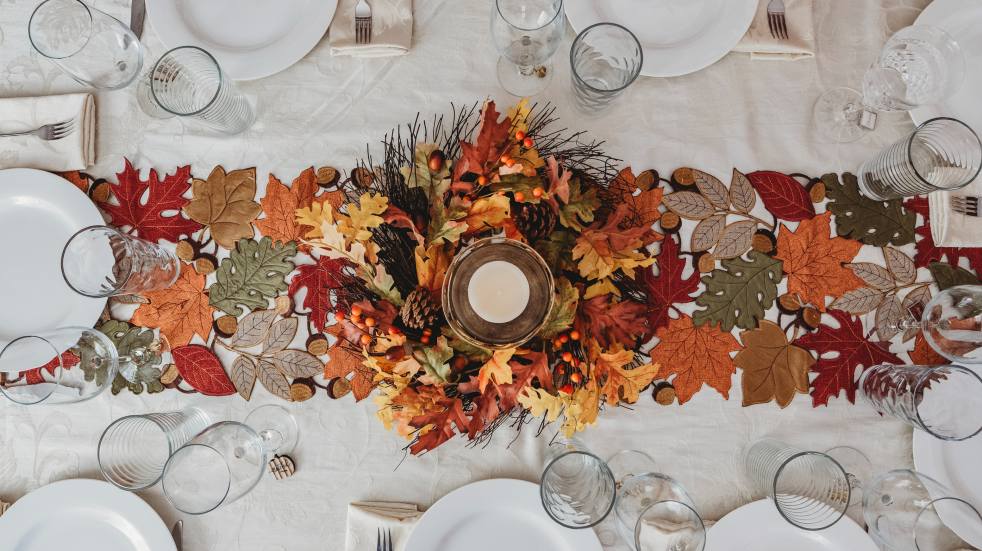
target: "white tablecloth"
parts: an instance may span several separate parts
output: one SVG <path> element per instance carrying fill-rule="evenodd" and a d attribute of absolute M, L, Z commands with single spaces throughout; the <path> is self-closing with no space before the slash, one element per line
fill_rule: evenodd
<path fill-rule="evenodd" d="M 214 138 L 176 120 L 154 121 L 139 111 L 133 89 L 99 94 L 98 164 L 89 172 L 108 177 L 121 170 L 124 156 L 140 167 L 168 170 L 187 162 L 202 177 L 217 163 L 230 169 L 257 165 L 262 183 L 270 170 L 287 182 L 307 166 L 329 164 L 346 169 L 391 127 L 417 115 L 444 112 L 450 102 L 469 103 L 491 96 L 509 102 L 493 76 L 496 57 L 488 32 L 489 4 L 479 0 L 416 0 L 414 47 L 408 56 L 388 59 L 331 58 L 326 39 L 300 63 L 275 76 L 240 86 L 260 99 L 259 124 L 237 139 Z M 557 103 L 566 124 L 608 141 L 607 150 L 639 169 L 656 168 L 664 173 L 688 164 L 727 178 L 733 165 L 742 170 L 769 169 L 812 174 L 856 169 L 861 161 L 911 128 L 904 116 L 882 117 L 879 130 L 854 145 L 819 144 L 812 120 L 813 101 L 829 86 L 858 86 L 863 71 L 891 32 L 912 22 L 927 0 L 823 0 L 815 2 L 818 50 L 816 59 L 792 62 L 751 61 L 747 55 L 732 54 L 706 70 L 676 79 L 641 78 L 608 113 L 587 118 L 572 111 L 567 55 L 572 29 L 556 56 L 556 78 L 540 99 Z M 338 549 L 343 545 L 346 505 L 355 500 L 401 500 L 427 505 L 467 482 L 496 476 L 537 480 L 545 440 L 503 429 L 487 447 L 471 449 L 458 439 L 423 457 L 404 457 L 402 440 L 381 428 L 370 402 L 333 401 L 320 394 L 306 403 L 291 405 L 302 427 L 297 476 L 283 482 L 267 478 L 242 501 L 201 518 L 185 518 L 185 550 L 301 551 Z M 841 444 L 860 448 L 883 470 L 911 465 L 910 430 L 898 422 L 880 418 L 867 407 L 837 399 L 827 408 L 812 409 L 810 397 L 799 395 L 786 411 L 772 404 L 743 408 L 737 375 L 729 402 L 707 387 L 685 406 L 661 407 L 645 395 L 633 410 L 608 409 L 582 438 L 601 455 L 626 447 L 641 448 L 656 457 L 664 472 L 682 481 L 707 519 L 716 519 L 758 496 L 743 471 L 740 451 L 750 440 L 768 434 L 817 451 Z M 108 395 L 76 407 L 16 407 L 0 399 L 0 497 L 9 502 L 49 482 L 69 477 L 99 477 L 95 453 L 100 432 L 113 419 L 126 414 L 173 409 L 198 402 L 233 420 L 241 420 L 252 407 L 275 400 L 259 389 L 250 404 L 235 396 L 216 400 L 170 392 L 154 396 Z M 25 25 L 37 0 L 0 0 L 0 96 L 78 91 L 80 86 L 30 49 Z M 141 493 L 169 524 L 179 517 L 157 487 Z M 128 1 L 95 0 L 94 5 L 128 21 Z M 145 39 L 150 64 L 166 49 L 148 23 Z M 616 536 L 601 526 L 601 539 L 613 550 Z"/>

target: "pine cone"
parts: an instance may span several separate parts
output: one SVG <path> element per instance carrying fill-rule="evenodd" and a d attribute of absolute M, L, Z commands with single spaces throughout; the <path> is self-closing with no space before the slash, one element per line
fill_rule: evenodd
<path fill-rule="evenodd" d="M 518 203 L 515 218 L 516 225 L 520 232 L 530 241 L 535 241 L 549 236 L 553 231 L 558 219 L 557 214 L 551 205 L 543 201 L 538 203 Z"/>
<path fill-rule="evenodd" d="M 439 324 L 442 316 L 442 305 L 429 290 L 423 287 L 416 287 L 406 298 L 400 312 L 400 316 L 406 328 L 418 331 L 428 328 L 433 328 Z"/>

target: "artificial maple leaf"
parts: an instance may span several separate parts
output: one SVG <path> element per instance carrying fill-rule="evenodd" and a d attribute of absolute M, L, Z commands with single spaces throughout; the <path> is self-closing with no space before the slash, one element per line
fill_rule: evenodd
<path fill-rule="evenodd" d="M 620 229 L 620 223 L 628 211 L 622 204 L 602 227 L 596 224 L 585 230 L 577 238 L 572 256 L 574 260 L 578 260 L 578 271 L 582 277 L 594 280 L 599 280 L 607 277 L 619 270 L 633 279 L 635 268 L 649 266 L 654 263 L 654 259 L 649 257 L 646 253 L 639 250 L 654 239 L 654 233 L 649 228 L 639 227 Z"/>
<path fill-rule="evenodd" d="M 841 237 L 831 237 L 830 221 L 831 213 L 826 213 L 801 221 L 794 233 L 782 224 L 778 237 L 776 258 L 782 260 L 784 273 L 788 275 L 788 293 L 797 293 L 802 299 L 823 311 L 826 307 L 826 297 L 838 298 L 843 294 L 862 286 L 863 282 L 850 270 L 842 265 L 853 260 L 863 244 Z"/>
<path fill-rule="evenodd" d="M 927 267 L 933 262 L 945 260 L 950 264 L 957 266 L 962 258 L 966 259 L 974 272 L 982 274 L 982 248 L 939 247 L 935 244 L 930 224 L 929 204 L 926 197 L 916 197 L 906 200 L 903 206 L 919 214 L 923 217 L 922 223 L 916 227 L 915 232 L 918 238 L 916 244 L 915 265 L 920 268 Z"/>
<path fill-rule="evenodd" d="M 264 196 L 260 201 L 264 215 L 261 219 L 256 220 L 255 225 L 264 236 L 270 237 L 275 241 L 286 243 L 303 239 L 314 228 L 297 223 L 296 211 L 302 209 L 310 207 L 313 203 L 317 187 L 315 170 L 311 167 L 303 171 L 297 178 L 293 180 L 289 188 L 270 173 Z"/>
<path fill-rule="evenodd" d="M 657 258 L 657 276 L 650 270 L 643 270 L 640 280 L 647 290 L 648 302 L 647 316 L 648 320 L 648 335 L 670 323 L 669 312 L 679 304 L 690 303 L 695 299 L 691 295 L 699 289 L 700 277 L 698 270 L 693 270 L 687 278 L 683 278 L 683 272 L 687 269 L 688 261 L 680 255 L 680 247 L 673 237 L 668 237 L 661 243 L 661 249 Z"/>
<path fill-rule="evenodd" d="M 219 245 L 226 249 L 232 249 L 238 240 L 244 238 L 252 238 L 255 234 L 251 223 L 263 210 L 254 199 L 256 192 L 256 175 L 255 168 L 236 170 L 227 173 L 222 166 L 216 166 L 205 180 L 194 178 L 192 184 L 192 199 L 183 209 L 189 218 L 209 228 L 212 236 Z"/>
<path fill-rule="evenodd" d="M 344 272 L 350 265 L 347 261 L 340 259 L 330 259 L 326 257 L 318 257 L 316 264 L 299 266 L 290 283 L 288 293 L 293 297 L 302 289 L 307 289 L 301 305 L 309 311 L 309 318 L 317 329 L 323 331 L 326 325 L 328 313 L 333 310 L 331 295 L 332 291 L 343 288 L 350 283 Z"/>
<path fill-rule="evenodd" d="M 417 280 L 417 284 L 434 292 L 441 290 L 451 259 L 442 243 L 434 243 L 427 250 L 421 246 L 417 246 L 414 251 Z"/>
<path fill-rule="evenodd" d="M 331 347 L 328 351 L 329 358 L 324 368 L 324 375 L 325 379 L 340 378 L 347 378 L 351 384 L 352 392 L 357 402 L 369 396 L 374 386 L 374 373 L 372 369 L 364 365 L 365 357 L 350 350 L 339 343 Z"/>
<path fill-rule="evenodd" d="M 600 390 L 609 405 L 616 405 L 620 402 L 633 403 L 637 401 L 641 390 L 648 386 L 659 372 L 661 367 L 652 364 L 648 364 L 632 369 L 624 369 L 624 366 L 632 363 L 636 355 L 632 349 L 624 349 L 620 344 L 608 351 L 602 351 L 591 352 L 591 361 L 593 368 L 593 376 L 604 381 Z"/>
<path fill-rule="evenodd" d="M 836 309 L 828 312 L 840 326 L 835 329 L 823 323 L 817 332 L 807 334 L 797 339 L 796 344 L 816 352 L 819 356 L 818 361 L 812 369 L 818 375 L 811 383 L 811 394 L 814 406 L 827 405 L 830 398 L 837 396 L 844 390 L 849 402 L 854 402 L 858 378 L 862 371 L 880 363 L 902 364 L 901 359 L 889 351 L 889 343 L 869 341 L 864 334 L 861 320 Z"/>
<path fill-rule="evenodd" d="M 148 328 L 159 328 L 162 335 L 166 337 L 172 347 L 179 347 L 189 344 L 195 334 L 207 342 L 212 329 L 213 317 L 213 309 L 209 302 L 209 298 L 205 288 L 206 276 L 200 274 L 184 265 L 177 280 L 171 287 L 162 290 L 146 292 L 144 296 L 150 302 L 139 305 L 130 322 L 136 325 Z"/>
<path fill-rule="evenodd" d="M 770 321 L 762 320 L 758 328 L 741 332 L 740 339 L 744 347 L 734 358 L 734 363 L 743 370 L 742 380 L 743 400 L 744 406 L 769 402 L 775 399 L 781 408 L 788 407 L 796 393 L 808 394 L 809 388 L 809 370 L 816 361 L 809 352 L 788 342 L 786 334 L 780 326 Z"/>
<path fill-rule="evenodd" d="M 518 397 L 518 401 L 524 408 L 528 409 L 532 416 L 537 417 L 544 417 L 545 421 L 549 423 L 556 421 L 563 411 L 565 407 L 564 401 L 558 396 L 549 393 L 544 390 L 531 387 L 525 387 Z"/>
<path fill-rule="evenodd" d="M 467 230 L 472 233 L 500 227 L 502 222 L 510 216 L 510 199 L 501 192 L 490 196 L 480 198 L 472 203 L 463 222 L 467 224 Z"/>
<path fill-rule="evenodd" d="M 628 300 L 611 303 L 612 297 L 608 294 L 582 301 L 577 311 L 577 317 L 574 325 L 581 334 L 596 339 L 603 348 L 610 348 L 617 342 L 629 348 L 635 347 L 637 338 L 647 333 L 647 307 L 643 304 Z"/>
<path fill-rule="evenodd" d="M 190 187 L 190 166 L 179 167 L 173 175 L 168 175 L 161 181 L 155 169 L 151 169 L 148 181 L 142 181 L 138 170 L 133 167 L 129 160 L 125 160 L 124 171 L 117 174 L 118 183 L 109 185 L 117 204 L 103 202 L 99 205 L 110 217 L 113 225 L 119 227 L 129 227 L 140 237 L 153 243 L 163 239 L 175 243 L 183 236 L 187 236 L 201 229 L 201 224 L 182 216 L 180 212 L 189 202 L 183 196 Z M 144 203 L 143 200 L 145 194 L 149 195 Z"/>
<path fill-rule="evenodd" d="M 482 109 L 480 127 L 474 144 L 462 140 L 460 144 L 461 150 L 460 160 L 454 165 L 453 176 L 453 182 L 459 182 L 464 175 L 470 173 L 481 175 L 487 173 L 488 165 L 497 163 L 501 155 L 510 145 L 510 139 L 511 120 L 506 117 L 502 121 L 498 121 L 500 114 L 496 110 L 494 101 L 485 101 Z"/>
<path fill-rule="evenodd" d="M 658 329 L 656 334 L 660 341 L 650 352 L 651 361 L 662 366 L 661 378 L 676 375 L 672 383 L 676 391 L 680 406 L 685 403 L 706 383 L 727 398 L 732 384 L 732 376 L 735 372 L 735 365 L 729 354 L 740 350 L 739 344 L 731 333 L 721 331 L 717 325 L 707 324 L 695 327 L 691 317 L 684 315 L 679 318 L 670 320 L 667 326 Z"/>
<path fill-rule="evenodd" d="M 484 393 L 488 384 L 493 380 L 496 385 L 509 384 L 513 383 L 513 376 L 511 368 L 508 363 L 516 351 L 514 348 L 496 350 L 493 354 L 491 358 L 481 367 L 478 376 L 478 387 L 480 392 Z"/>
<path fill-rule="evenodd" d="M 546 161 L 548 169 L 547 173 L 550 181 L 549 192 L 553 194 L 564 203 L 569 203 L 570 199 L 570 187 L 569 183 L 572 176 L 572 171 L 565 169 L 561 169 L 558 161 L 552 155 Z"/>

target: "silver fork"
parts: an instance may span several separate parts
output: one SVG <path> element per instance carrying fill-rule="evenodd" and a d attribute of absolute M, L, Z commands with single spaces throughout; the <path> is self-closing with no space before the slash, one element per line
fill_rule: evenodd
<path fill-rule="evenodd" d="M 360 0 L 355 8 L 355 22 L 356 44 L 369 44 L 372 40 L 372 11 L 371 7 L 366 0 Z"/>
<path fill-rule="evenodd" d="M 57 123 L 47 124 L 35 129 L 17 132 L 0 133 L 0 137 L 8 137 L 29 135 L 33 135 L 43 140 L 47 141 L 58 140 L 70 134 L 74 131 L 75 123 L 75 118 L 70 120 Z"/>
<path fill-rule="evenodd" d="M 784 40 L 788 40 L 787 28 L 785 14 L 785 6 L 783 0 L 770 0 L 767 8 L 768 22 L 771 35 L 775 38 Z"/>
<path fill-rule="evenodd" d="M 973 217 L 980 217 L 980 197 L 974 196 L 964 196 L 954 195 L 950 197 L 950 204 L 952 209 L 957 213 Z"/>
<path fill-rule="evenodd" d="M 380 528 L 378 530 L 377 551 L 393 551 L 391 535 L 391 529 L 387 529 L 384 538 L 382 532 Z"/>

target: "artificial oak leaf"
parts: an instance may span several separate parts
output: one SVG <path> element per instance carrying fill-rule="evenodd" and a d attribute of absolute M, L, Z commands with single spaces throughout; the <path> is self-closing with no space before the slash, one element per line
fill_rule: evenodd
<path fill-rule="evenodd" d="M 454 354 L 454 350 L 449 346 L 446 338 L 442 336 L 438 337 L 435 345 L 431 346 L 422 347 L 413 351 L 413 356 L 422 366 L 426 374 L 420 379 L 425 379 L 423 384 L 429 384 L 438 385 L 448 382 L 452 371 L 449 362 Z"/>
<path fill-rule="evenodd" d="M 462 140 L 460 144 L 461 151 L 460 158 L 453 168 L 453 182 L 459 182 L 464 175 L 469 173 L 482 175 L 487 173 L 489 165 L 495 164 L 510 145 L 511 120 L 507 117 L 499 121 L 500 114 L 496 110 L 494 101 L 487 100 L 482 109 L 479 128 L 474 144 Z"/>
<path fill-rule="evenodd" d="M 803 185 L 790 176 L 779 172 L 769 171 L 758 171 L 745 175 L 760 196 L 767 210 L 776 217 L 789 221 L 801 221 L 809 219 L 815 216 L 815 210 L 809 194 Z"/>
<path fill-rule="evenodd" d="M 582 335 L 596 339 L 602 347 L 609 348 L 619 343 L 629 348 L 634 348 L 639 337 L 646 334 L 648 330 L 646 317 L 647 311 L 646 305 L 626 299 L 619 302 L 612 302 L 611 295 L 605 295 L 582 301 L 577 311 L 575 326 Z"/>
<path fill-rule="evenodd" d="M 852 261 L 862 246 L 860 242 L 840 237 L 830 237 L 830 225 L 831 213 L 827 212 L 811 219 L 803 220 L 795 231 L 791 231 L 782 224 L 778 237 L 775 257 L 783 261 L 783 271 L 788 277 L 788 293 L 796 293 L 804 300 L 812 304 L 820 310 L 825 311 L 827 297 L 837 298 L 848 291 L 861 287 L 863 282 L 842 264 Z"/>
<path fill-rule="evenodd" d="M 608 277 L 618 270 L 633 279 L 635 267 L 648 267 L 656 261 L 640 250 L 652 240 L 653 232 L 647 227 L 620 228 L 620 222 L 626 214 L 626 208 L 622 204 L 601 227 L 596 224 L 585 230 L 578 236 L 572 254 L 573 260 L 578 260 L 578 269 L 581 276 L 593 280 L 599 280 Z"/>
<path fill-rule="evenodd" d="M 206 180 L 194 178 L 192 182 L 192 199 L 183 209 L 185 214 L 193 220 L 209 228 L 213 239 L 221 246 L 230 250 L 239 239 L 254 237 L 252 222 L 263 210 L 254 200 L 256 193 L 256 168 L 236 170 L 227 173 L 222 166 L 215 166 Z"/>
<path fill-rule="evenodd" d="M 569 271 L 574 272 L 577 270 L 577 264 L 572 258 L 572 250 L 576 244 L 576 235 L 571 232 L 561 229 L 557 229 L 550 234 L 547 238 L 535 241 L 533 245 L 535 249 L 555 272 Z"/>
<path fill-rule="evenodd" d="M 236 393 L 236 388 L 225 372 L 216 356 L 209 348 L 199 345 L 188 345 L 174 348 L 171 352 L 176 366 L 183 380 L 203 394 L 210 396 L 224 396 Z"/>
<path fill-rule="evenodd" d="M 100 207 L 110 216 L 113 225 L 119 227 L 130 227 L 136 235 L 149 241 L 156 242 L 162 239 L 175 243 L 183 236 L 190 235 L 203 227 L 199 223 L 182 216 L 180 211 L 189 203 L 183 196 L 190 187 L 191 174 L 189 166 L 180 167 L 173 175 L 167 175 L 162 181 L 155 170 L 151 168 L 148 181 L 142 181 L 138 170 L 133 167 L 129 160 L 125 160 L 125 166 L 123 172 L 117 174 L 118 183 L 109 185 L 117 204 L 106 202 L 100 203 Z M 148 196 L 144 203 L 144 195 Z"/>
<path fill-rule="evenodd" d="M 467 212 L 466 216 L 462 221 L 467 224 L 467 231 L 472 233 L 500 227 L 503 221 L 510 216 L 510 200 L 505 194 L 497 193 L 490 196 L 479 198 L 473 202 Z"/>
<path fill-rule="evenodd" d="M 914 242 L 915 213 L 904 209 L 901 200 L 881 201 L 868 198 L 860 192 L 857 179 L 853 174 L 844 173 L 841 184 L 836 174 L 827 174 L 822 176 L 828 198 L 827 209 L 835 215 L 837 235 L 860 241 L 866 244 L 879 247 L 889 244 L 899 246 Z"/>
<path fill-rule="evenodd" d="M 583 431 L 590 425 L 595 423 L 599 414 L 600 398 L 600 392 L 598 388 L 588 386 L 576 389 L 569 399 L 564 414 L 564 421 L 560 429 L 566 437 L 571 437 L 577 432 Z"/>
<path fill-rule="evenodd" d="M 159 328 L 161 333 L 173 347 L 187 345 L 195 334 L 207 341 L 212 330 L 213 318 L 213 309 L 209 303 L 209 297 L 204 288 L 206 277 L 191 269 L 182 269 L 178 278 L 171 287 L 162 290 L 146 292 L 145 297 L 150 301 L 138 307 L 130 321 L 135 325 L 150 328 Z"/>
<path fill-rule="evenodd" d="M 548 170 L 547 174 L 549 178 L 549 192 L 557 197 L 564 204 L 569 203 L 570 199 L 570 180 L 572 176 L 572 171 L 560 167 L 559 163 L 554 156 L 549 156 L 546 161 Z"/>
<path fill-rule="evenodd" d="M 629 213 L 621 222 L 622 227 L 649 227 L 661 217 L 660 207 L 663 199 L 664 191 L 661 187 L 653 187 L 645 189 L 639 189 L 636 181 L 637 179 L 630 167 L 623 168 L 609 185 L 606 196 L 612 199 L 614 205 L 625 204 Z"/>
<path fill-rule="evenodd" d="M 539 337 L 543 339 L 550 339 L 572 326 L 576 317 L 577 306 L 580 298 L 578 291 L 565 276 L 555 280 L 556 295 L 552 307 L 545 323 L 539 333 Z"/>
<path fill-rule="evenodd" d="M 388 209 L 388 198 L 380 194 L 363 193 L 360 197 L 358 203 L 351 203 L 347 205 L 347 216 L 339 218 L 339 225 L 342 233 L 350 240 L 364 242 L 368 241 L 373 237 L 370 230 L 380 226 L 385 222 L 381 215 Z"/>
<path fill-rule="evenodd" d="M 610 294 L 612 294 L 618 298 L 621 298 L 621 290 L 614 284 L 612 279 L 608 277 L 589 285 L 583 293 L 583 298 L 586 300 L 599 296 Z"/>
<path fill-rule="evenodd" d="M 209 289 L 209 300 L 211 305 L 230 315 L 238 316 L 243 313 L 242 305 L 251 310 L 267 307 L 271 298 L 288 289 L 285 277 L 293 271 L 294 265 L 292 259 L 297 253 L 296 243 L 274 243 L 270 237 L 263 237 L 259 242 L 249 239 L 241 239 L 235 246 L 229 257 L 222 261 L 216 273 L 217 281 Z"/>
<path fill-rule="evenodd" d="M 732 384 L 732 376 L 735 372 L 735 366 L 730 354 L 741 349 L 739 344 L 731 333 L 721 331 L 718 326 L 710 324 L 695 326 L 691 317 L 683 315 L 679 318 L 670 320 L 667 326 L 657 330 L 656 335 L 660 341 L 650 352 L 651 361 L 662 366 L 661 378 L 676 375 L 672 382 L 680 404 L 684 404 L 706 383 L 727 398 Z"/>
<path fill-rule="evenodd" d="M 753 329 L 764 316 L 767 309 L 771 307 L 778 294 L 778 285 L 782 279 L 782 264 L 780 260 L 752 250 L 746 259 L 740 257 L 722 261 L 721 267 L 702 277 L 702 281 L 706 286 L 706 292 L 696 297 L 696 304 L 704 308 L 693 313 L 695 324 L 702 326 L 707 323 L 719 324 L 724 331 L 730 331 L 735 326 L 745 329 Z"/>
<path fill-rule="evenodd" d="M 854 403 L 858 378 L 862 371 L 878 364 L 902 364 L 901 359 L 889 351 L 889 343 L 871 341 L 866 338 L 861 321 L 844 312 L 831 309 L 828 313 L 836 320 L 838 327 L 834 328 L 823 323 L 817 332 L 804 335 L 795 341 L 796 345 L 810 349 L 819 355 L 819 359 L 812 369 L 818 375 L 811 383 L 811 394 L 814 406 L 827 405 L 830 398 L 838 396 L 844 390 L 848 400 Z"/>
<path fill-rule="evenodd" d="M 288 292 L 291 296 L 295 296 L 303 289 L 307 289 L 302 301 L 302 306 L 309 311 L 310 320 L 318 330 L 323 331 L 326 326 L 328 313 L 334 309 L 331 297 L 332 292 L 343 288 L 347 282 L 343 272 L 351 265 L 344 259 L 332 259 L 322 256 L 317 259 L 315 264 L 311 265 L 307 264 L 299 266 L 288 287 Z"/>
<path fill-rule="evenodd" d="M 486 391 L 487 385 L 493 381 L 496 385 L 511 384 L 513 381 L 512 371 L 508 363 L 517 350 L 513 348 L 508 349 L 502 349 L 494 351 L 491 358 L 480 368 L 478 375 L 478 389 L 482 394 Z"/>
<path fill-rule="evenodd" d="M 468 422 L 461 400 L 443 397 L 437 403 L 444 410 L 420 415 L 412 418 L 411 424 L 420 429 L 419 435 L 415 443 L 410 446 L 410 453 L 416 454 L 432 450 L 449 440 L 459 432 L 466 432 L 468 428 Z"/>
<path fill-rule="evenodd" d="M 612 365 L 600 392 L 606 397 L 608 405 L 615 405 L 620 402 L 632 404 L 638 401 L 641 391 L 648 387 L 659 374 L 661 369 L 659 364 L 645 364 L 632 369 L 625 369 L 621 366 Z"/>
<path fill-rule="evenodd" d="M 696 269 L 686 277 L 682 277 L 688 266 L 688 261 L 680 255 L 680 247 L 675 237 L 669 236 L 662 242 L 656 265 L 657 275 L 649 270 L 643 271 L 640 280 L 647 290 L 648 302 L 647 318 L 649 334 L 668 324 L 670 310 L 681 304 L 692 302 L 695 298 L 690 296 L 698 290 L 701 276 Z"/>
<path fill-rule="evenodd" d="M 744 347 L 734 358 L 734 364 L 743 370 L 742 380 L 743 406 L 765 403 L 775 400 L 781 408 L 787 407 L 792 401 L 796 393 L 808 394 L 809 388 L 809 370 L 815 361 L 812 355 L 806 350 L 788 342 L 787 336 L 780 326 L 770 321 L 762 320 L 758 328 L 741 332 L 740 339 Z"/>
<path fill-rule="evenodd" d="M 337 343 L 328 350 L 329 359 L 324 368 L 324 375 L 325 379 L 345 378 L 350 381 L 352 388 L 352 394 L 357 402 L 369 396 L 374 386 L 374 373 L 372 369 L 364 365 L 365 357 L 352 351 L 340 343 Z"/>
<path fill-rule="evenodd" d="M 563 412 L 565 408 L 565 402 L 558 396 L 549 393 L 542 389 L 538 389 L 531 387 L 525 387 L 522 392 L 518 396 L 518 401 L 524 408 L 528 410 L 533 417 L 543 417 L 546 422 L 550 423 L 556 421 Z"/>
<path fill-rule="evenodd" d="M 295 242 L 305 238 L 314 227 L 298 224 L 296 212 L 301 209 L 310 208 L 313 203 L 317 188 L 316 174 L 313 168 L 308 168 L 292 181 L 290 187 L 285 186 L 281 181 L 270 173 L 264 196 L 260 201 L 264 217 L 255 221 L 255 225 L 262 234 L 282 243 Z"/>
<path fill-rule="evenodd" d="M 327 202 L 314 202 L 308 206 L 297 209 L 295 213 L 296 218 L 295 223 L 299 226 L 305 226 L 309 228 L 304 237 L 306 239 L 316 239 L 324 237 L 324 227 L 333 227 L 335 224 L 335 216 L 336 208 L 331 204 Z"/>
<path fill-rule="evenodd" d="M 584 230 L 586 224 L 592 223 L 595 217 L 595 211 L 600 208 L 601 203 L 597 195 L 596 187 L 588 186 L 585 191 L 579 178 L 574 178 L 569 181 L 570 195 L 569 201 L 559 209 L 559 221 L 562 226 L 580 232 Z"/>
<path fill-rule="evenodd" d="M 441 243 L 435 243 L 425 249 L 421 246 L 417 246 L 414 251 L 417 280 L 417 284 L 430 290 L 436 292 L 441 289 L 451 260 L 445 246 Z"/>

